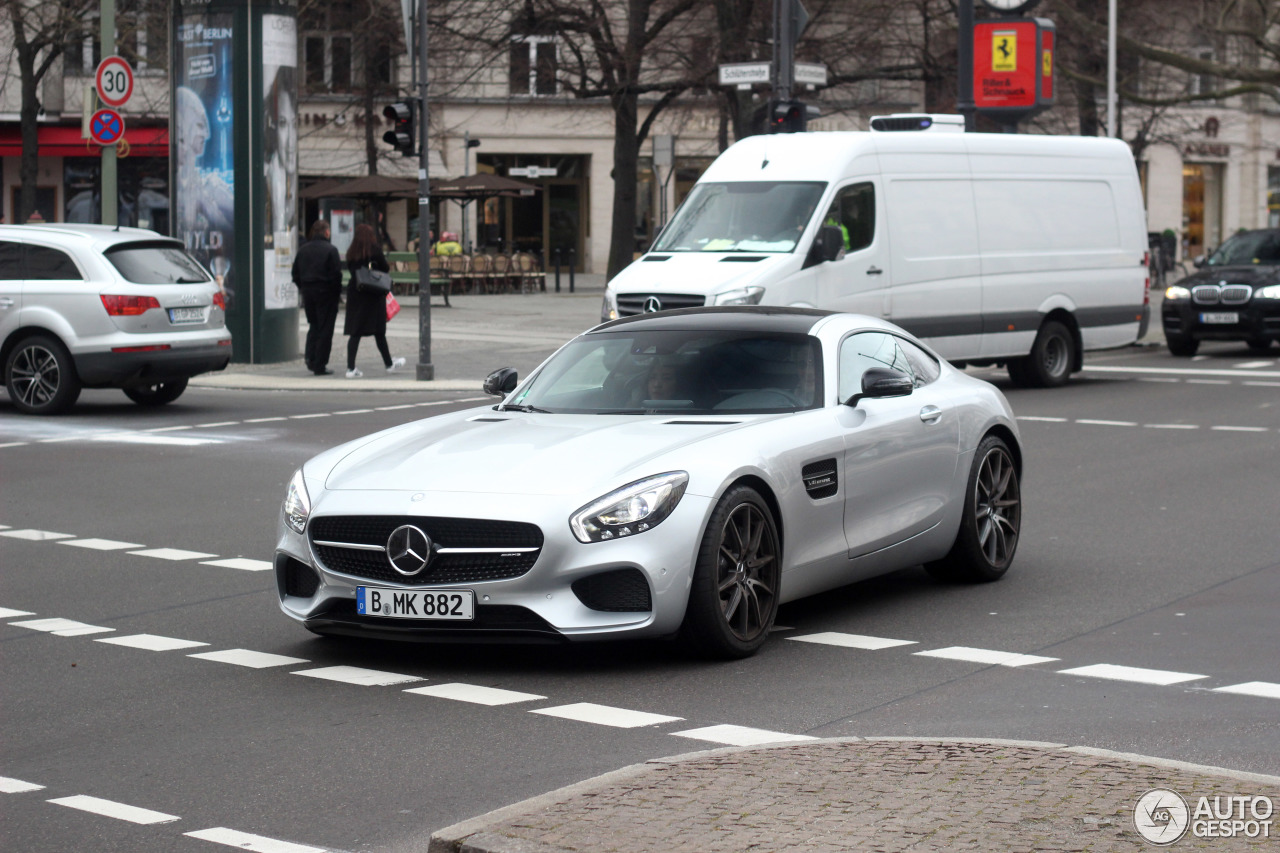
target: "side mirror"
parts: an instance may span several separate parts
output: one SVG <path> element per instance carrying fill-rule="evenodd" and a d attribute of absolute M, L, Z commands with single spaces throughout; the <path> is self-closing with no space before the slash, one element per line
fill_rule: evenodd
<path fill-rule="evenodd" d="M 518 383 L 518 372 L 513 368 L 505 367 L 494 371 L 487 376 L 483 384 L 483 391 L 487 394 L 495 396 L 505 396 L 515 390 Z"/>
<path fill-rule="evenodd" d="M 1205 266 L 1207 259 L 1207 255 L 1202 254 L 1195 257 L 1193 261 L 1193 265 L 1197 268 L 1201 268 Z"/>
<path fill-rule="evenodd" d="M 843 233 L 838 226 L 822 225 L 819 230 L 803 266 L 807 268 L 823 262 L 829 262 L 838 259 L 844 247 L 844 240 Z"/>
<path fill-rule="evenodd" d="M 913 379 L 901 371 L 890 368 L 875 367 L 865 370 L 862 379 L 862 393 L 852 395 L 844 404 L 854 408 L 862 398 L 880 398 L 906 396 L 911 394 L 914 389 Z"/>

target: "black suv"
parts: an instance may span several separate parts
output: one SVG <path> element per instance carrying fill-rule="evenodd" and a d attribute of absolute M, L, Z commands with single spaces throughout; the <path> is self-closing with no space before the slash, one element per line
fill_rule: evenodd
<path fill-rule="evenodd" d="M 1163 329 L 1169 350 L 1173 355 L 1188 357 L 1196 354 L 1200 340 L 1244 341 L 1252 350 L 1261 352 L 1280 339 L 1280 229 L 1260 229 L 1239 233 L 1228 240 L 1204 261 L 1196 263 L 1200 270 L 1167 287 L 1162 308 Z"/>

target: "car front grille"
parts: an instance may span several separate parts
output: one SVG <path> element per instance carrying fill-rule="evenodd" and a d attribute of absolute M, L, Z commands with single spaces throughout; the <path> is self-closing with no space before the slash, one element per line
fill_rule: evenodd
<path fill-rule="evenodd" d="M 1252 295 L 1252 287 L 1247 285 L 1233 284 L 1222 286 L 1220 297 L 1222 304 L 1227 305 L 1242 305 L 1247 303 L 1250 299 Z"/>
<path fill-rule="evenodd" d="M 699 307 L 705 305 L 705 297 L 697 295 L 653 293 L 631 293 L 627 294 L 619 294 L 617 298 L 618 312 L 619 316 L 630 316 L 660 310 L 670 310 L 682 308 Z"/>
<path fill-rule="evenodd" d="M 1201 305 L 1243 305 L 1249 302 L 1252 295 L 1253 289 L 1250 285 L 1238 284 L 1224 284 L 1220 285 L 1200 285 L 1192 288 L 1192 298 L 1195 303 Z"/>
<path fill-rule="evenodd" d="M 390 516 L 331 516 L 315 518 L 309 528 L 312 549 L 321 564 L 331 571 L 377 581 L 413 586 L 421 586 L 511 579 L 527 573 L 536 562 L 543 544 L 543 534 L 536 525 L 524 522 L 440 517 Z M 425 569 L 417 575 L 404 576 L 392 568 L 385 549 L 390 533 L 402 525 L 415 525 L 432 539 L 432 557 Z M 484 549 L 478 552 L 459 552 L 452 549 Z"/>
<path fill-rule="evenodd" d="M 1217 305 L 1220 299 L 1220 288 L 1216 285 L 1202 285 L 1192 288 L 1192 297 L 1194 302 L 1201 305 Z"/>

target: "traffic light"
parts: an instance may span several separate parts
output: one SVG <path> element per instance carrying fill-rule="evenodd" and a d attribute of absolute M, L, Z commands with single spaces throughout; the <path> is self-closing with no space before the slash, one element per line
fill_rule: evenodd
<path fill-rule="evenodd" d="M 384 108 L 383 114 L 386 119 L 393 123 L 393 128 L 384 133 L 383 139 L 403 155 L 407 157 L 415 155 L 415 121 L 417 110 L 417 102 L 415 98 L 391 104 Z"/>
<path fill-rule="evenodd" d="M 796 101 L 778 103 L 774 106 L 770 122 L 770 133 L 781 133 L 804 132 L 807 126 L 808 110 L 804 103 Z"/>

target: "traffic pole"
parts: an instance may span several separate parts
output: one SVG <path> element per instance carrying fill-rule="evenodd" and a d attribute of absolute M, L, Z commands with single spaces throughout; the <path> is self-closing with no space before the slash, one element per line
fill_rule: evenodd
<path fill-rule="evenodd" d="M 101 186 L 100 217 L 103 225 L 118 225 L 118 207 L 117 148 L 114 144 L 101 147 Z M 115 29 L 116 5 L 114 0 L 100 0 L 100 38 L 103 56 L 112 56 L 116 52 Z"/>
<path fill-rule="evenodd" d="M 420 128 L 418 133 L 419 153 L 419 245 L 418 250 L 419 272 L 419 358 L 416 368 L 416 379 L 420 381 L 434 380 L 434 366 L 431 360 L 431 315 L 430 228 L 428 84 L 428 35 L 427 0 L 418 0 L 418 36 L 419 42 L 417 79 L 420 102 Z"/>

